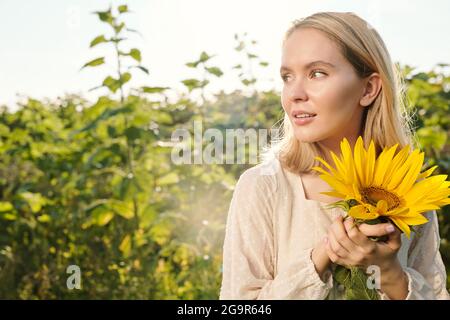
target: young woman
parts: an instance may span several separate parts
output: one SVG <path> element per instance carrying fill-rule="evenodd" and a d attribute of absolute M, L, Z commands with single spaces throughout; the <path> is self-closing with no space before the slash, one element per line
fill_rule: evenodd
<path fill-rule="evenodd" d="M 351 219 L 343 221 L 344 210 L 338 209 L 325 209 L 326 205 L 338 199 L 319 194 L 331 188 L 310 169 L 318 164 L 314 158 L 317 154 L 329 161 L 329 150 L 340 154 L 339 143 L 345 136 L 353 147 L 358 136 L 362 136 L 365 142 L 374 139 L 378 153 L 385 147 L 398 143 L 400 148 L 412 144 L 412 135 L 404 112 L 400 83 L 386 47 L 379 34 L 362 19 L 352 13 L 320 12 L 298 21 L 287 31 L 282 48 L 281 76 L 284 83 L 281 100 L 285 113 L 282 138 L 272 149 L 272 158 L 245 171 L 239 178 L 229 209 L 223 255 L 223 275 L 220 299 L 343 299 L 343 291 L 333 280 L 331 272 L 337 264 L 348 266 L 379 266 L 381 287 L 377 290 L 381 299 L 450 299 L 446 287 L 446 273 L 439 251 L 440 242 L 436 212 L 426 212 L 429 222 L 421 226 L 409 239 L 390 223 L 371 226 L 366 224 L 353 228 Z M 367 237 L 388 235 L 387 242 L 373 242 Z"/>

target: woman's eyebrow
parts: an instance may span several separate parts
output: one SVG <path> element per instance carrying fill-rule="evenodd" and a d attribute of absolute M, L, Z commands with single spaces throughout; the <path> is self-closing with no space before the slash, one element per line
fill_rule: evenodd
<path fill-rule="evenodd" d="M 332 68 L 336 68 L 337 67 L 333 64 L 322 60 L 316 60 L 318 61 L 314 61 L 310 62 L 303 67 L 304 69 L 308 69 L 315 66 L 320 65 L 324 65 L 328 66 Z M 280 72 L 285 71 L 291 71 L 291 69 L 289 67 L 285 66 L 281 66 L 280 71 Z"/>

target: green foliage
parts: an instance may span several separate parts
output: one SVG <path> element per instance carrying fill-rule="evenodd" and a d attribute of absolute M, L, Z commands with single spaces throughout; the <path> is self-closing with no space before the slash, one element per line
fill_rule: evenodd
<path fill-rule="evenodd" d="M 333 277 L 335 282 L 343 287 L 346 300 L 380 300 L 376 289 L 368 289 L 367 284 L 368 277 L 362 269 L 355 267 L 346 268 L 337 264 Z"/>
<path fill-rule="evenodd" d="M 416 115 L 414 119 L 414 125 L 417 132 L 418 144 L 425 151 L 427 167 L 428 168 L 438 164 L 440 171 L 435 174 L 444 174 L 448 175 L 450 172 L 450 145 L 448 142 L 448 138 L 450 131 L 450 119 L 449 115 L 450 103 L 450 96 L 449 85 L 450 83 L 449 64 L 439 64 L 429 72 L 419 72 L 413 73 L 414 69 L 409 66 L 403 66 L 403 72 L 408 85 L 407 97 L 410 104 L 414 109 Z M 450 207 L 447 206 L 442 209 L 441 214 L 438 214 L 440 226 L 441 246 L 440 250 L 447 269 L 447 286 L 450 288 Z"/>
<path fill-rule="evenodd" d="M 85 73 L 95 66 L 97 72 L 106 63 L 116 66 L 115 74 L 107 75 L 98 88 L 107 92 L 92 104 L 77 96 L 67 96 L 50 103 L 29 98 L 16 112 L 0 109 L 0 270 L 0 299 L 217 299 L 220 288 L 223 238 L 227 211 L 237 177 L 251 165 L 174 165 L 171 160 L 171 135 L 178 128 L 192 129 L 193 120 L 202 120 L 204 128 L 216 128 L 223 132 L 227 129 L 240 128 L 271 129 L 283 114 L 278 93 L 274 91 L 258 92 L 255 87 L 256 79 L 252 72 L 257 67 L 268 66 L 249 48 L 256 43 L 237 36 L 236 51 L 242 54 L 242 61 L 233 69 L 239 71 L 238 79 L 252 91 L 250 95 L 238 90 L 230 93 L 218 92 L 211 100 L 205 97 L 205 87 L 224 73 L 211 63 L 214 56 L 202 51 L 198 59 L 185 65 L 201 77 L 182 80 L 189 93 L 179 93 L 175 101 L 168 102 L 169 87 L 157 86 L 131 87 L 134 70 L 149 73 L 137 48 L 124 51 L 123 44 L 129 33 L 135 33 L 120 19 L 131 12 L 125 4 L 116 8 L 95 12 L 100 21 L 109 26 L 110 34 L 97 35 L 89 44 L 94 49 L 99 45 L 109 46 L 116 56 L 112 62 L 103 57 L 98 57 L 83 65 Z M 445 173 L 449 173 L 448 122 L 449 98 L 447 68 L 442 66 L 427 74 L 414 72 L 406 67 L 411 102 L 420 115 L 415 121 L 420 140 L 429 155 L 428 165 L 439 164 Z M 440 217 L 443 255 L 446 265 L 450 265 L 450 227 L 448 208 Z M 81 268 L 82 290 L 69 290 L 66 285 L 67 267 L 74 264 Z M 196 101 L 190 93 L 200 93 L 201 99 Z"/>

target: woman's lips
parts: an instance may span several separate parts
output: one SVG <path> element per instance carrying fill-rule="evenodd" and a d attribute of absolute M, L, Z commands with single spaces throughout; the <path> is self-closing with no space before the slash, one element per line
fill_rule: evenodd
<path fill-rule="evenodd" d="M 301 118 L 293 117 L 293 122 L 297 125 L 305 125 L 310 123 L 314 120 L 317 115 L 313 115 L 315 116 L 304 117 L 306 118 Z"/>

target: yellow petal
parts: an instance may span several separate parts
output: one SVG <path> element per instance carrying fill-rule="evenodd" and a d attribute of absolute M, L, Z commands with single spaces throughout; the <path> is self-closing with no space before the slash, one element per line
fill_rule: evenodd
<path fill-rule="evenodd" d="M 411 146 L 407 145 L 402 149 L 401 149 L 393 159 L 385 176 L 384 183 L 383 181 L 382 187 L 386 188 L 389 183 L 391 182 L 392 178 L 392 177 L 406 160 L 408 156 L 410 147 Z"/>
<path fill-rule="evenodd" d="M 322 194 L 327 195 L 333 197 L 342 198 L 340 199 L 345 199 L 346 197 L 346 195 L 338 192 L 330 191 L 332 192 L 319 192 Z"/>
<path fill-rule="evenodd" d="M 426 178 L 431 175 L 434 170 L 439 166 L 435 165 L 419 175 L 417 178 L 417 180 L 420 180 Z"/>
<path fill-rule="evenodd" d="M 417 214 L 416 216 L 410 217 L 400 218 L 403 222 L 411 226 L 412 225 L 420 225 L 428 222 L 428 219 L 426 218 L 421 214 Z"/>
<path fill-rule="evenodd" d="M 390 178 L 390 180 L 387 186 L 388 190 L 393 190 L 397 188 L 402 181 L 404 181 L 406 173 L 411 169 L 412 164 L 418 161 L 418 150 L 414 150 L 398 168 L 395 172 L 393 172 Z"/>
<path fill-rule="evenodd" d="M 329 176 L 325 175 L 320 175 L 320 178 L 329 184 L 334 190 L 334 191 L 345 194 L 352 194 L 352 190 L 350 185 L 350 187 L 344 184 L 340 181 Z"/>
<path fill-rule="evenodd" d="M 438 189 L 443 182 L 447 179 L 447 175 L 434 175 L 436 176 L 429 177 L 416 183 L 407 194 L 403 195 L 408 204 L 413 204 L 420 201 L 427 197 L 437 189 Z"/>
<path fill-rule="evenodd" d="M 358 182 L 354 182 L 352 185 L 353 193 L 354 200 L 355 199 L 359 201 L 363 198 L 362 197 L 359 190 L 357 183 Z"/>
<path fill-rule="evenodd" d="M 315 160 L 317 160 L 323 164 L 330 172 L 331 174 L 336 175 L 337 175 L 337 174 L 336 170 L 329 165 L 325 160 L 318 156 L 317 157 L 316 155 Z"/>
<path fill-rule="evenodd" d="M 330 175 L 329 172 L 325 171 L 323 168 L 316 166 L 315 166 L 311 169 L 317 171 L 323 174 Z"/>
<path fill-rule="evenodd" d="M 374 185 L 382 186 L 387 170 L 390 166 L 395 152 L 398 146 L 398 143 L 388 149 L 386 147 L 382 152 L 378 158 L 376 162 L 375 169 Z"/>
<path fill-rule="evenodd" d="M 416 205 L 412 206 L 411 210 L 413 210 L 417 212 L 424 212 L 434 210 L 439 210 L 440 208 L 440 207 L 434 204 L 423 204 L 419 205 Z"/>
<path fill-rule="evenodd" d="M 377 218 L 379 215 L 375 212 L 368 212 L 366 207 L 363 205 L 357 205 L 350 208 L 350 209 L 348 213 L 350 216 L 356 219 L 361 219 L 368 220 Z"/>
<path fill-rule="evenodd" d="M 381 214 L 384 213 L 386 213 L 388 209 L 388 205 L 386 201 L 384 200 L 379 200 L 377 204 L 377 212 Z"/>
<path fill-rule="evenodd" d="M 344 178 L 344 181 L 346 181 L 347 173 L 345 168 L 343 164 L 333 151 L 330 151 L 330 153 L 335 164 L 336 169 L 337 169 L 340 174 L 340 176 Z"/>
<path fill-rule="evenodd" d="M 350 144 L 346 138 L 345 137 L 341 143 L 341 152 L 343 160 L 343 162 L 346 167 L 347 174 L 349 181 L 354 182 L 356 178 L 356 175 L 354 163 L 353 156 Z"/>
<path fill-rule="evenodd" d="M 386 215 L 391 217 L 392 216 L 404 216 L 408 214 L 410 210 L 406 207 L 402 207 L 388 212 L 387 211 Z"/>
<path fill-rule="evenodd" d="M 423 164 L 424 158 L 424 154 L 422 151 L 417 157 L 412 164 L 410 168 L 407 172 L 404 178 L 399 185 L 397 189 L 397 194 L 401 196 L 411 189 L 417 178 L 420 172 L 420 170 Z"/>
<path fill-rule="evenodd" d="M 375 166 L 376 157 L 375 150 L 375 146 L 373 140 L 371 140 L 367 154 L 366 163 L 366 171 L 365 180 L 368 185 L 371 185 L 374 178 L 373 177 Z"/>
<path fill-rule="evenodd" d="M 410 232 L 411 232 L 410 228 L 407 224 L 403 222 L 401 218 L 390 217 L 390 219 L 399 229 L 405 233 L 408 238 L 410 238 Z"/>
<path fill-rule="evenodd" d="M 364 173 L 364 168 L 363 164 L 365 161 L 364 152 L 363 141 L 361 135 L 357 140 L 356 145 L 355 143 L 354 155 L 355 167 L 357 175 L 359 180 L 359 184 L 362 186 L 367 186 Z"/>

